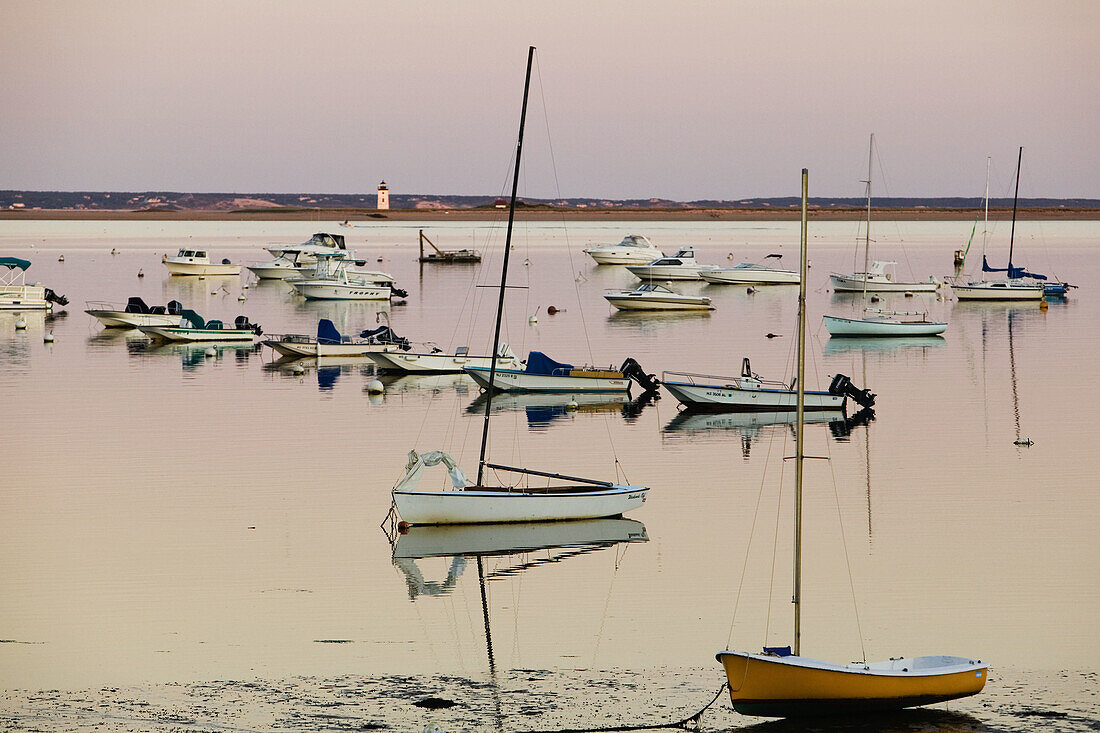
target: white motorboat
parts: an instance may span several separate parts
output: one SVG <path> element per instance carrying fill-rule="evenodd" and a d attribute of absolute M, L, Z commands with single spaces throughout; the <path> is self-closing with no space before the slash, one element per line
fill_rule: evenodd
<path fill-rule="evenodd" d="M 440 349 L 436 349 L 430 352 L 396 351 L 369 354 L 369 356 L 381 370 L 410 373 L 461 373 L 467 367 L 479 367 L 487 369 L 491 366 L 492 358 L 488 356 L 470 355 L 467 345 L 456 348 L 455 354 L 449 354 Z M 521 369 L 522 365 L 507 344 L 502 344 L 496 359 L 497 369 Z"/>
<path fill-rule="evenodd" d="M 822 316 L 825 326 L 831 336 L 880 336 L 885 337 L 930 336 L 941 334 L 946 330 L 948 323 L 928 320 L 925 313 L 885 313 L 875 314 L 866 310 L 862 319 L 831 316 Z"/>
<path fill-rule="evenodd" d="M 295 278 L 287 280 L 299 293 L 308 299 L 321 300 L 388 300 L 395 295 L 404 296 L 405 292 L 394 288 L 392 276 L 384 273 L 367 273 L 352 271 L 349 266 L 352 262 L 342 253 L 316 253 L 316 270 L 312 276 Z"/>
<path fill-rule="evenodd" d="M 148 306 L 141 297 L 130 297 L 126 305 L 94 301 L 87 301 L 88 309 L 84 311 L 99 320 L 105 328 L 136 328 L 140 326 L 172 326 L 178 324 L 183 309 L 181 303 L 175 300 L 169 301 L 166 306 Z"/>
<path fill-rule="evenodd" d="M 971 282 L 967 284 L 953 283 L 951 289 L 958 300 L 1009 301 L 1041 300 L 1046 293 L 1045 276 L 1027 272 L 1024 267 L 1013 267 L 1014 232 L 1017 208 L 1020 167 L 1022 160 L 1022 146 L 1019 150 L 1014 199 L 1007 269 L 991 268 L 985 258 L 983 241 L 983 262 L 982 273 L 991 272 L 1005 272 L 1007 277 L 996 280 Z M 988 218 L 988 191 L 986 201 L 986 215 Z M 1023 278 L 1031 278 L 1034 282 L 1027 282 Z M 1068 284 L 1062 284 L 1064 293 Z"/>
<path fill-rule="evenodd" d="M 316 258 L 310 255 L 306 264 L 306 258 L 301 250 L 288 248 L 272 260 L 253 265 L 248 265 L 247 269 L 261 279 L 286 279 L 292 277 L 308 277 L 314 275 Z"/>
<path fill-rule="evenodd" d="M 405 525 L 516 522 L 588 519 L 617 516 L 641 506 L 647 497 L 648 488 L 490 463 L 486 459 L 489 442 L 490 420 L 496 371 L 495 364 L 488 372 L 487 385 L 490 396 L 486 404 L 476 482 L 469 482 L 452 457 L 439 450 L 421 456 L 411 450 L 405 476 L 392 489 L 393 508 Z M 508 263 L 520 172 L 520 162 L 529 86 L 535 48 L 530 46 L 509 211 L 509 221 L 505 242 L 492 354 L 499 354 L 502 307 L 507 285 Z M 417 487 L 423 468 L 441 463 L 447 465 L 454 490 L 420 491 Z M 506 481 L 496 478 L 503 474 L 517 477 Z M 537 487 L 531 478 L 539 478 Z M 554 486 L 551 481 L 566 482 Z"/>
<path fill-rule="evenodd" d="M 778 412 L 795 410 L 797 406 L 797 385 L 762 379 L 760 375 L 753 372 L 748 358 L 743 358 L 742 375 L 738 378 L 681 372 L 664 371 L 661 382 L 681 403 L 690 408 L 712 410 Z M 849 377 L 838 373 L 827 391 L 805 390 L 804 410 L 812 411 L 845 410 L 847 396 L 851 396 L 863 407 L 873 407 L 875 395 L 866 390 L 852 389 Z"/>
<path fill-rule="evenodd" d="M 175 257 L 166 257 L 163 262 L 170 275 L 181 276 L 235 276 L 240 274 L 241 265 L 233 264 L 227 259 L 223 259 L 221 263 L 213 263 L 205 250 L 180 249 Z"/>
<path fill-rule="evenodd" d="M 165 341 L 251 341 L 262 333 L 262 329 L 256 324 L 250 323 L 246 316 L 238 316 L 232 327 L 226 327 L 221 320 L 206 321 L 192 310 L 184 309 L 180 313 L 178 326 L 160 326 L 156 325 L 138 326 L 139 330 L 148 336 Z"/>
<path fill-rule="evenodd" d="M 709 268 L 700 270 L 700 276 L 704 281 L 713 284 L 760 285 L 775 284 L 799 284 L 800 276 L 797 271 L 781 269 L 761 263 L 743 263 L 731 268 Z M 765 261 L 772 258 L 778 260 L 783 255 L 777 254 L 770 254 L 765 257 Z"/>
<path fill-rule="evenodd" d="M 597 264 L 606 265 L 618 265 L 645 264 L 664 256 L 663 252 L 655 246 L 643 235 L 627 235 L 617 244 L 598 245 L 584 250 Z"/>
<path fill-rule="evenodd" d="M 632 291 L 618 291 L 605 294 L 605 299 L 616 308 L 622 310 L 714 310 L 710 298 L 705 296 L 694 296 L 677 293 L 666 287 L 652 282 L 644 282 Z"/>
<path fill-rule="evenodd" d="M 680 250 L 673 257 L 659 257 L 643 265 L 631 265 L 626 268 L 640 280 L 700 280 L 700 270 L 713 268 L 697 262 L 692 248 L 685 248 Z"/>
<path fill-rule="evenodd" d="M 896 261 L 872 261 L 867 272 L 854 273 L 850 275 L 831 274 L 830 279 L 833 290 L 837 292 L 871 292 L 934 292 L 944 284 L 930 275 L 927 281 L 915 282 L 904 282 L 896 280 Z"/>
<path fill-rule="evenodd" d="M 303 243 L 294 245 L 271 245 L 265 249 L 276 258 L 288 252 L 300 253 L 301 259 L 304 264 L 313 264 L 316 254 L 337 254 L 342 253 L 350 258 L 352 254 L 347 248 L 344 235 L 339 235 L 320 232 L 312 235 L 310 239 Z"/>
<path fill-rule="evenodd" d="M 864 242 L 864 271 L 850 276 L 834 274 L 830 276 L 835 292 L 861 291 L 861 318 L 824 316 L 824 325 L 831 336 L 880 337 L 896 337 L 929 336 L 943 333 L 947 327 L 947 322 L 930 321 L 925 313 L 873 310 L 868 307 L 868 292 L 934 292 L 941 284 L 930 277 L 925 283 L 899 282 L 893 277 L 893 270 L 889 268 L 897 263 L 876 261 L 870 265 L 871 187 L 874 138 L 873 133 L 870 137 L 868 160 L 868 176 L 866 180 L 867 206 Z"/>
<path fill-rule="evenodd" d="M 13 257 L 0 257 L 0 267 L 7 269 L 0 272 L 0 310 L 51 310 L 54 303 L 65 306 L 69 299 L 38 283 L 27 285 L 25 281 L 25 272 L 31 265 L 30 261 Z"/>
<path fill-rule="evenodd" d="M 409 341 L 398 336 L 387 326 L 381 326 L 372 330 L 365 330 L 357 336 L 344 335 L 339 332 L 332 321 L 328 319 L 319 319 L 316 337 L 296 334 L 285 334 L 264 340 L 262 344 L 272 349 L 281 355 L 295 358 L 312 357 L 322 358 L 329 357 L 367 357 L 374 352 L 395 351 L 400 348 L 409 348 Z"/>
<path fill-rule="evenodd" d="M 623 371 L 612 368 L 580 367 L 552 360 L 542 352 L 530 351 L 524 369 L 496 369 L 491 382 L 489 367 L 465 367 L 464 371 L 484 389 L 493 389 L 508 392 L 516 391 L 547 392 L 629 392 L 630 379 Z"/>

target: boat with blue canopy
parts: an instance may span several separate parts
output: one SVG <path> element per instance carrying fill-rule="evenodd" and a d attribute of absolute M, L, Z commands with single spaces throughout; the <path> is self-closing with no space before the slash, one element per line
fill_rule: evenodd
<path fill-rule="evenodd" d="M 400 349 L 411 349 L 409 340 L 399 336 L 387 325 L 362 331 L 356 335 L 342 335 L 330 319 L 319 319 L 316 337 L 300 334 L 285 334 L 269 338 L 261 343 L 283 356 L 294 358 L 342 356 L 347 357 L 365 357 L 374 352 L 391 352 Z"/>

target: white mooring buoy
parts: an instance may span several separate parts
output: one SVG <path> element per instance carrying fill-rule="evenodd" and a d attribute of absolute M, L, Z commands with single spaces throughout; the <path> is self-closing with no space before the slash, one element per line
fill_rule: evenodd
<path fill-rule="evenodd" d="M 292 366 L 291 371 L 296 375 L 301 375 L 305 373 L 305 368 L 301 363 L 296 363 Z"/>
<path fill-rule="evenodd" d="M 382 394 L 384 391 L 384 387 L 383 383 L 379 380 L 376 379 L 369 382 L 366 389 L 369 394 Z"/>
<path fill-rule="evenodd" d="M 217 356 L 217 350 L 213 347 L 209 347 L 204 351 L 205 356 L 209 358 Z"/>
<path fill-rule="evenodd" d="M 45 343 L 53 343 L 55 339 L 51 330 L 44 335 L 43 339 Z"/>
<path fill-rule="evenodd" d="M 15 322 L 14 326 L 16 330 L 25 330 L 27 326 L 27 322 L 23 317 L 19 317 Z"/>

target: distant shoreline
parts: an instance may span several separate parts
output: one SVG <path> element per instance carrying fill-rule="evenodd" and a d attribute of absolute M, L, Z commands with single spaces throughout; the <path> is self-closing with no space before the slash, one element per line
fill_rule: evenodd
<path fill-rule="evenodd" d="M 384 211 L 336 209 L 299 209 L 286 210 L 272 209 L 231 211 L 213 210 L 91 210 L 67 209 L 0 210 L 0 220 L 9 221 L 25 220 L 162 221 L 318 221 L 347 220 L 359 224 L 387 221 L 482 221 L 506 218 L 507 211 L 496 209 L 393 209 Z M 790 221 L 799 219 L 799 209 L 567 209 L 523 208 L 516 211 L 516 220 L 524 221 Z M 875 208 L 874 217 L 879 220 L 970 221 L 981 216 L 979 209 L 913 208 Z M 1018 220 L 1100 220 L 1100 208 L 1058 208 L 1022 208 L 1017 214 Z M 834 209 L 817 208 L 810 210 L 810 218 L 818 220 L 854 221 L 864 219 L 865 212 L 852 208 Z M 1009 220 L 1012 209 L 998 208 L 989 210 L 990 220 Z"/>

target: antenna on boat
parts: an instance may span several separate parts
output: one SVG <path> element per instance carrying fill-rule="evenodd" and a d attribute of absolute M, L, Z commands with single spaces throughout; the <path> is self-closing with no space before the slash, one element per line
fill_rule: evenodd
<path fill-rule="evenodd" d="M 801 514 L 804 453 L 803 437 L 805 398 L 805 334 L 806 312 L 807 248 L 807 233 L 808 169 L 802 168 L 801 232 L 800 251 L 800 276 L 798 310 L 798 353 L 796 420 L 796 455 L 794 556 L 794 584 L 792 601 L 794 606 L 794 635 L 792 645 L 792 653 L 796 656 L 800 655 L 801 559 L 801 547 L 802 525 Z"/>
<path fill-rule="evenodd" d="M 477 485 L 481 486 L 484 472 L 492 399 L 492 395 L 494 388 L 502 318 L 509 258 L 519 180 L 522 148 L 533 58 L 535 50 L 535 46 L 529 46 L 523 98 L 516 151 L 513 183 L 511 195 L 504 253 L 492 352 L 483 429 L 478 468 Z"/>

